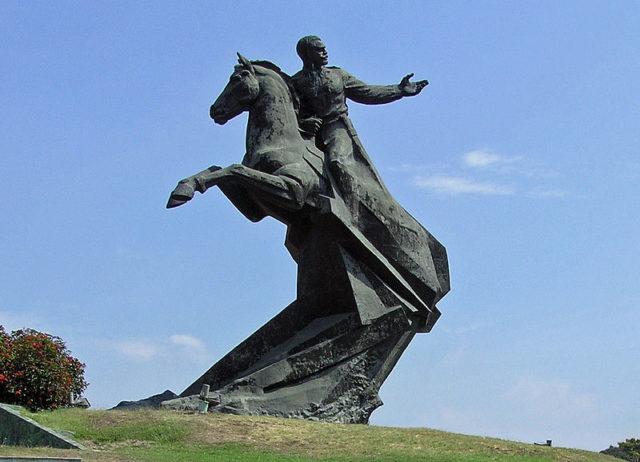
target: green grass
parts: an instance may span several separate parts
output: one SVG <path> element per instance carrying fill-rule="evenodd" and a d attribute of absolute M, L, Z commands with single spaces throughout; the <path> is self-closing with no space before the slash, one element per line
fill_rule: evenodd
<path fill-rule="evenodd" d="M 80 457 L 85 461 L 265 461 L 308 461 L 313 460 L 350 462 L 363 461 L 419 461 L 464 462 L 505 461 L 522 462 L 545 461 L 580 462 L 610 462 L 618 460 L 598 453 L 564 448 L 544 447 L 490 438 L 461 435 L 422 428 L 393 428 L 362 425 L 342 425 L 263 417 L 248 417 L 214 414 L 203 415 L 165 411 L 87 411 L 75 409 L 63 409 L 52 412 L 26 413 L 29 417 L 51 428 L 73 431 L 76 439 L 89 449 L 83 452 L 42 448 L 22 448 L 0 447 L 0 455 Z"/>

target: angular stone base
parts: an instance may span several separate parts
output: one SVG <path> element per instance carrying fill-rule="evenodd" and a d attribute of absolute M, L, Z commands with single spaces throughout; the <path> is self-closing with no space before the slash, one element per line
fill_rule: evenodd
<path fill-rule="evenodd" d="M 12 406 L 0 404 L 0 444 L 14 446 L 41 446 L 65 449 L 85 449 L 82 445 L 53 430 L 41 425 L 29 418 L 24 416 Z"/>
<path fill-rule="evenodd" d="M 208 385 L 214 400 L 208 410 L 245 415 L 266 415 L 348 423 L 367 423 L 372 412 L 382 404 L 378 394 L 380 387 L 415 334 L 430 331 L 441 314 L 435 305 L 448 289 L 448 272 L 444 248 L 416 222 L 402 221 L 403 226 L 393 232 L 383 226 L 364 208 L 359 215 L 359 226 L 354 226 L 343 202 L 328 198 L 325 211 L 312 219 L 289 224 L 285 245 L 298 265 L 297 299 L 214 365 L 180 395 L 184 398 L 199 395 L 203 385 Z M 174 400 L 171 405 L 182 406 Z"/>
<path fill-rule="evenodd" d="M 418 322 L 411 320 L 400 305 L 365 326 L 357 313 L 341 313 L 308 320 L 302 315 L 309 312 L 295 302 L 222 359 L 181 394 L 185 397 L 197 395 L 203 384 L 208 384 L 221 403 L 209 409 L 221 412 L 246 415 L 267 415 L 346 423 L 367 423 L 372 412 L 382 404 L 377 392 L 417 330 Z M 296 321 L 303 325 L 295 327 Z"/>

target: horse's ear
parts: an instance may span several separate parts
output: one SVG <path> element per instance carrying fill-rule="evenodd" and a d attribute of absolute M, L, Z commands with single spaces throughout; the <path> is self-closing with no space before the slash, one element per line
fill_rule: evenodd
<path fill-rule="evenodd" d="M 254 68 L 252 64 L 248 59 L 243 56 L 238 52 L 237 51 L 238 61 L 244 68 L 248 70 L 253 74 L 255 74 L 255 72 Z"/>

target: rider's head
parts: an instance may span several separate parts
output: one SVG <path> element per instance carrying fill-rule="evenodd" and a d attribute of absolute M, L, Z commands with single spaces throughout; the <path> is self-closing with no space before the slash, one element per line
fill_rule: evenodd
<path fill-rule="evenodd" d="M 328 63 L 328 55 L 324 44 L 320 38 L 316 36 L 311 35 L 301 38 L 298 42 L 296 48 L 297 53 L 302 60 L 305 66 L 318 67 L 322 67 Z"/>

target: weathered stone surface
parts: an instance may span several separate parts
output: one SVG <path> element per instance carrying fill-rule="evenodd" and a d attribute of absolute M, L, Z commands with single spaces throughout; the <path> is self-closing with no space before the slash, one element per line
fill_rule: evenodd
<path fill-rule="evenodd" d="M 237 414 L 261 414 L 339 422 L 367 422 L 372 411 L 382 404 L 377 392 L 416 332 L 429 332 L 441 314 L 435 305 L 449 290 L 449 274 L 446 249 L 391 196 L 362 145 L 347 114 L 346 99 L 371 104 L 380 104 L 419 94 L 428 81 L 411 82 L 408 75 L 397 85 L 369 86 L 338 68 L 328 68 L 325 46 L 316 36 L 300 40 L 297 50 L 303 60 L 303 70 L 291 78 L 270 62 L 248 60 L 241 56 L 227 86 L 209 111 L 216 124 L 223 124 L 245 110 L 249 111 L 246 152 L 242 163 L 223 168 L 213 166 L 180 182 L 169 198 L 168 209 L 182 204 L 216 185 L 247 218 L 254 222 L 270 215 L 287 225 L 286 247 L 298 265 L 297 299 L 203 374 L 180 394 L 192 406 L 203 384 L 220 400 L 210 404 L 210 409 Z M 172 405 L 181 406 L 185 403 L 174 399 Z"/>
<path fill-rule="evenodd" d="M 84 447 L 61 433 L 46 427 L 21 414 L 15 406 L 0 404 L 0 445 L 19 446 L 42 446 L 65 449 L 84 449 Z"/>
<path fill-rule="evenodd" d="M 200 399 L 199 395 L 196 395 L 181 397 L 176 396 L 174 399 L 165 400 L 160 403 L 159 407 L 163 409 L 171 410 L 188 411 L 198 411 L 199 407 Z"/>
<path fill-rule="evenodd" d="M 163 393 L 154 395 L 147 398 L 136 401 L 122 401 L 112 408 L 114 410 L 134 410 L 146 408 L 159 408 L 161 403 L 164 401 L 170 400 L 179 397 L 175 393 L 169 390 L 165 390 Z"/>

